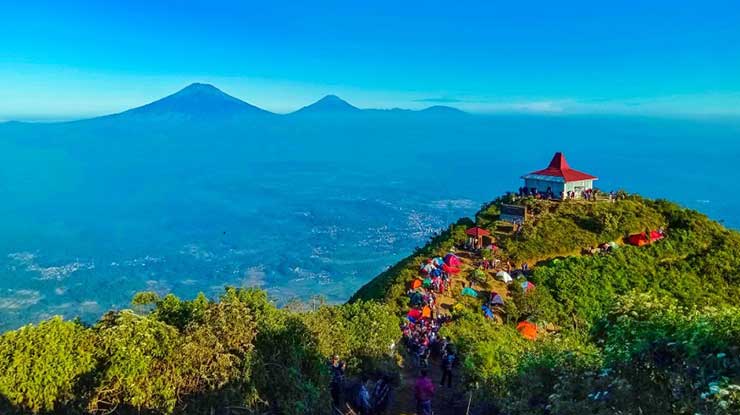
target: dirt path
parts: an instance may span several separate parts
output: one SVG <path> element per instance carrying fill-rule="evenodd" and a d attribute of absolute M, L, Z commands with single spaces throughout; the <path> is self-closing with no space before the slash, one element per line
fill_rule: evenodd
<path fill-rule="evenodd" d="M 457 377 L 457 371 L 454 372 L 452 389 L 438 385 L 442 376 L 441 363 L 436 359 L 430 359 L 430 363 L 427 369 L 430 377 L 435 384 L 436 392 L 433 401 L 433 410 L 435 415 L 450 415 L 465 414 L 467 402 L 465 399 L 464 392 L 460 390 L 459 380 Z M 409 360 L 402 365 L 401 380 L 401 384 L 396 389 L 394 398 L 389 410 L 388 414 L 411 415 L 416 415 L 414 392 L 414 387 L 419 371 L 414 368 Z"/>
<path fill-rule="evenodd" d="M 459 374 L 457 368 L 453 373 L 453 388 L 443 387 L 439 385 L 442 375 L 441 365 L 438 358 L 432 358 L 429 363 L 428 372 L 436 388 L 435 397 L 433 401 L 433 410 L 435 415 L 452 415 L 465 414 L 467 407 L 467 395 L 460 384 Z M 389 414 L 416 415 L 414 392 L 414 387 L 419 371 L 404 351 L 403 356 L 404 360 L 401 367 L 401 377 L 400 384 L 395 388 L 393 401 L 389 409 Z M 477 258 L 471 253 L 467 251 L 458 251 L 458 255 L 462 262 L 460 274 L 451 277 L 449 289 L 443 294 L 438 294 L 437 298 L 440 314 L 449 314 L 456 303 L 463 288 L 469 284 L 468 276 L 476 267 Z M 488 270 L 488 280 L 482 284 L 476 284 L 475 289 L 485 298 L 494 290 L 508 299 L 508 290 L 506 284 L 495 279 L 495 270 Z"/>

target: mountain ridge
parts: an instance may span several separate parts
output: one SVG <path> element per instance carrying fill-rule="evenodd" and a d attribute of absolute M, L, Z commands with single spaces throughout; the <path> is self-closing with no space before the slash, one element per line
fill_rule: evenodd
<path fill-rule="evenodd" d="M 397 114 L 417 114 L 456 115 L 469 113 L 454 107 L 437 105 L 415 110 L 395 107 L 389 109 L 373 108 L 360 108 L 333 94 L 329 94 L 310 104 L 288 113 L 274 113 L 229 94 L 211 84 L 195 82 L 169 95 L 139 106 L 115 113 L 79 119 L 49 122 L 22 121 L 9 119 L 1 121 L 0 125 L 8 125 L 18 123 L 29 125 L 43 124 L 47 125 L 130 118 L 139 120 L 144 119 L 160 120 L 165 119 L 184 119 L 213 120 L 239 118 L 279 117 L 313 114 L 335 115 L 382 114 L 392 113 Z"/>

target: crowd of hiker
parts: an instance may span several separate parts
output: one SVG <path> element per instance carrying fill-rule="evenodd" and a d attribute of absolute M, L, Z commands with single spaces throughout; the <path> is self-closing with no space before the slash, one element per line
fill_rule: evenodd
<path fill-rule="evenodd" d="M 376 379 L 371 393 L 369 389 L 370 377 L 366 374 L 361 374 L 358 382 L 348 385 L 345 380 L 346 365 L 338 356 L 334 356 L 328 364 L 331 376 L 329 387 L 332 401 L 333 414 L 345 414 L 347 409 L 358 415 L 381 415 L 386 413 L 391 399 L 392 381 L 390 375 L 384 374 Z"/>
<path fill-rule="evenodd" d="M 555 200 L 556 196 L 561 200 L 570 200 L 581 199 L 589 201 L 596 201 L 599 193 L 599 189 L 586 189 L 578 190 L 562 191 L 557 196 L 550 186 L 545 191 L 541 191 L 536 188 L 520 187 L 515 195 L 522 198 L 532 197 L 536 199 Z M 609 202 L 615 202 L 619 197 L 619 192 L 612 191 L 606 194 Z"/>

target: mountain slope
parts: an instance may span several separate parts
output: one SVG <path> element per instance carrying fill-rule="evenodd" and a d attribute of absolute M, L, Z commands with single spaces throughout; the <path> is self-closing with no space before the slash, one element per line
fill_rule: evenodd
<path fill-rule="evenodd" d="M 170 116 L 192 118 L 217 118 L 250 115 L 268 115 L 272 113 L 227 94 L 210 84 L 194 83 L 173 94 L 148 104 L 113 115 L 111 117 L 166 117 Z"/>
<path fill-rule="evenodd" d="M 325 114 L 329 113 L 333 114 L 342 113 L 356 113 L 362 111 L 362 110 L 354 106 L 335 95 L 327 95 L 314 103 L 304 107 L 290 114 Z"/>

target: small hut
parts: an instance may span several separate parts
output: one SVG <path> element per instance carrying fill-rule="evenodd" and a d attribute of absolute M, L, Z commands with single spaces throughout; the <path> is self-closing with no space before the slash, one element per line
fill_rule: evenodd
<path fill-rule="evenodd" d="M 467 245 L 475 249 L 481 249 L 484 245 L 484 237 L 490 237 L 490 233 L 488 230 L 478 227 L 474 227 L 466 230 L 466 235 L 468 236 L 468 240 Z"/>
<path fill-rule="evenodd" d="M 553 198 L 560 198 L 570 192 L 574 192 L 579 197 L 585 191 L 593 189 L 593 182 L 598 179 L 597 177 L 572 169 L 567 162 L 563 153 L 557 152 L 553 157 L 548 167 L 522 176 L 524 180 L 526 192 L 530 194 L 535 193 L 544 195 L 548 195 Z"/>

